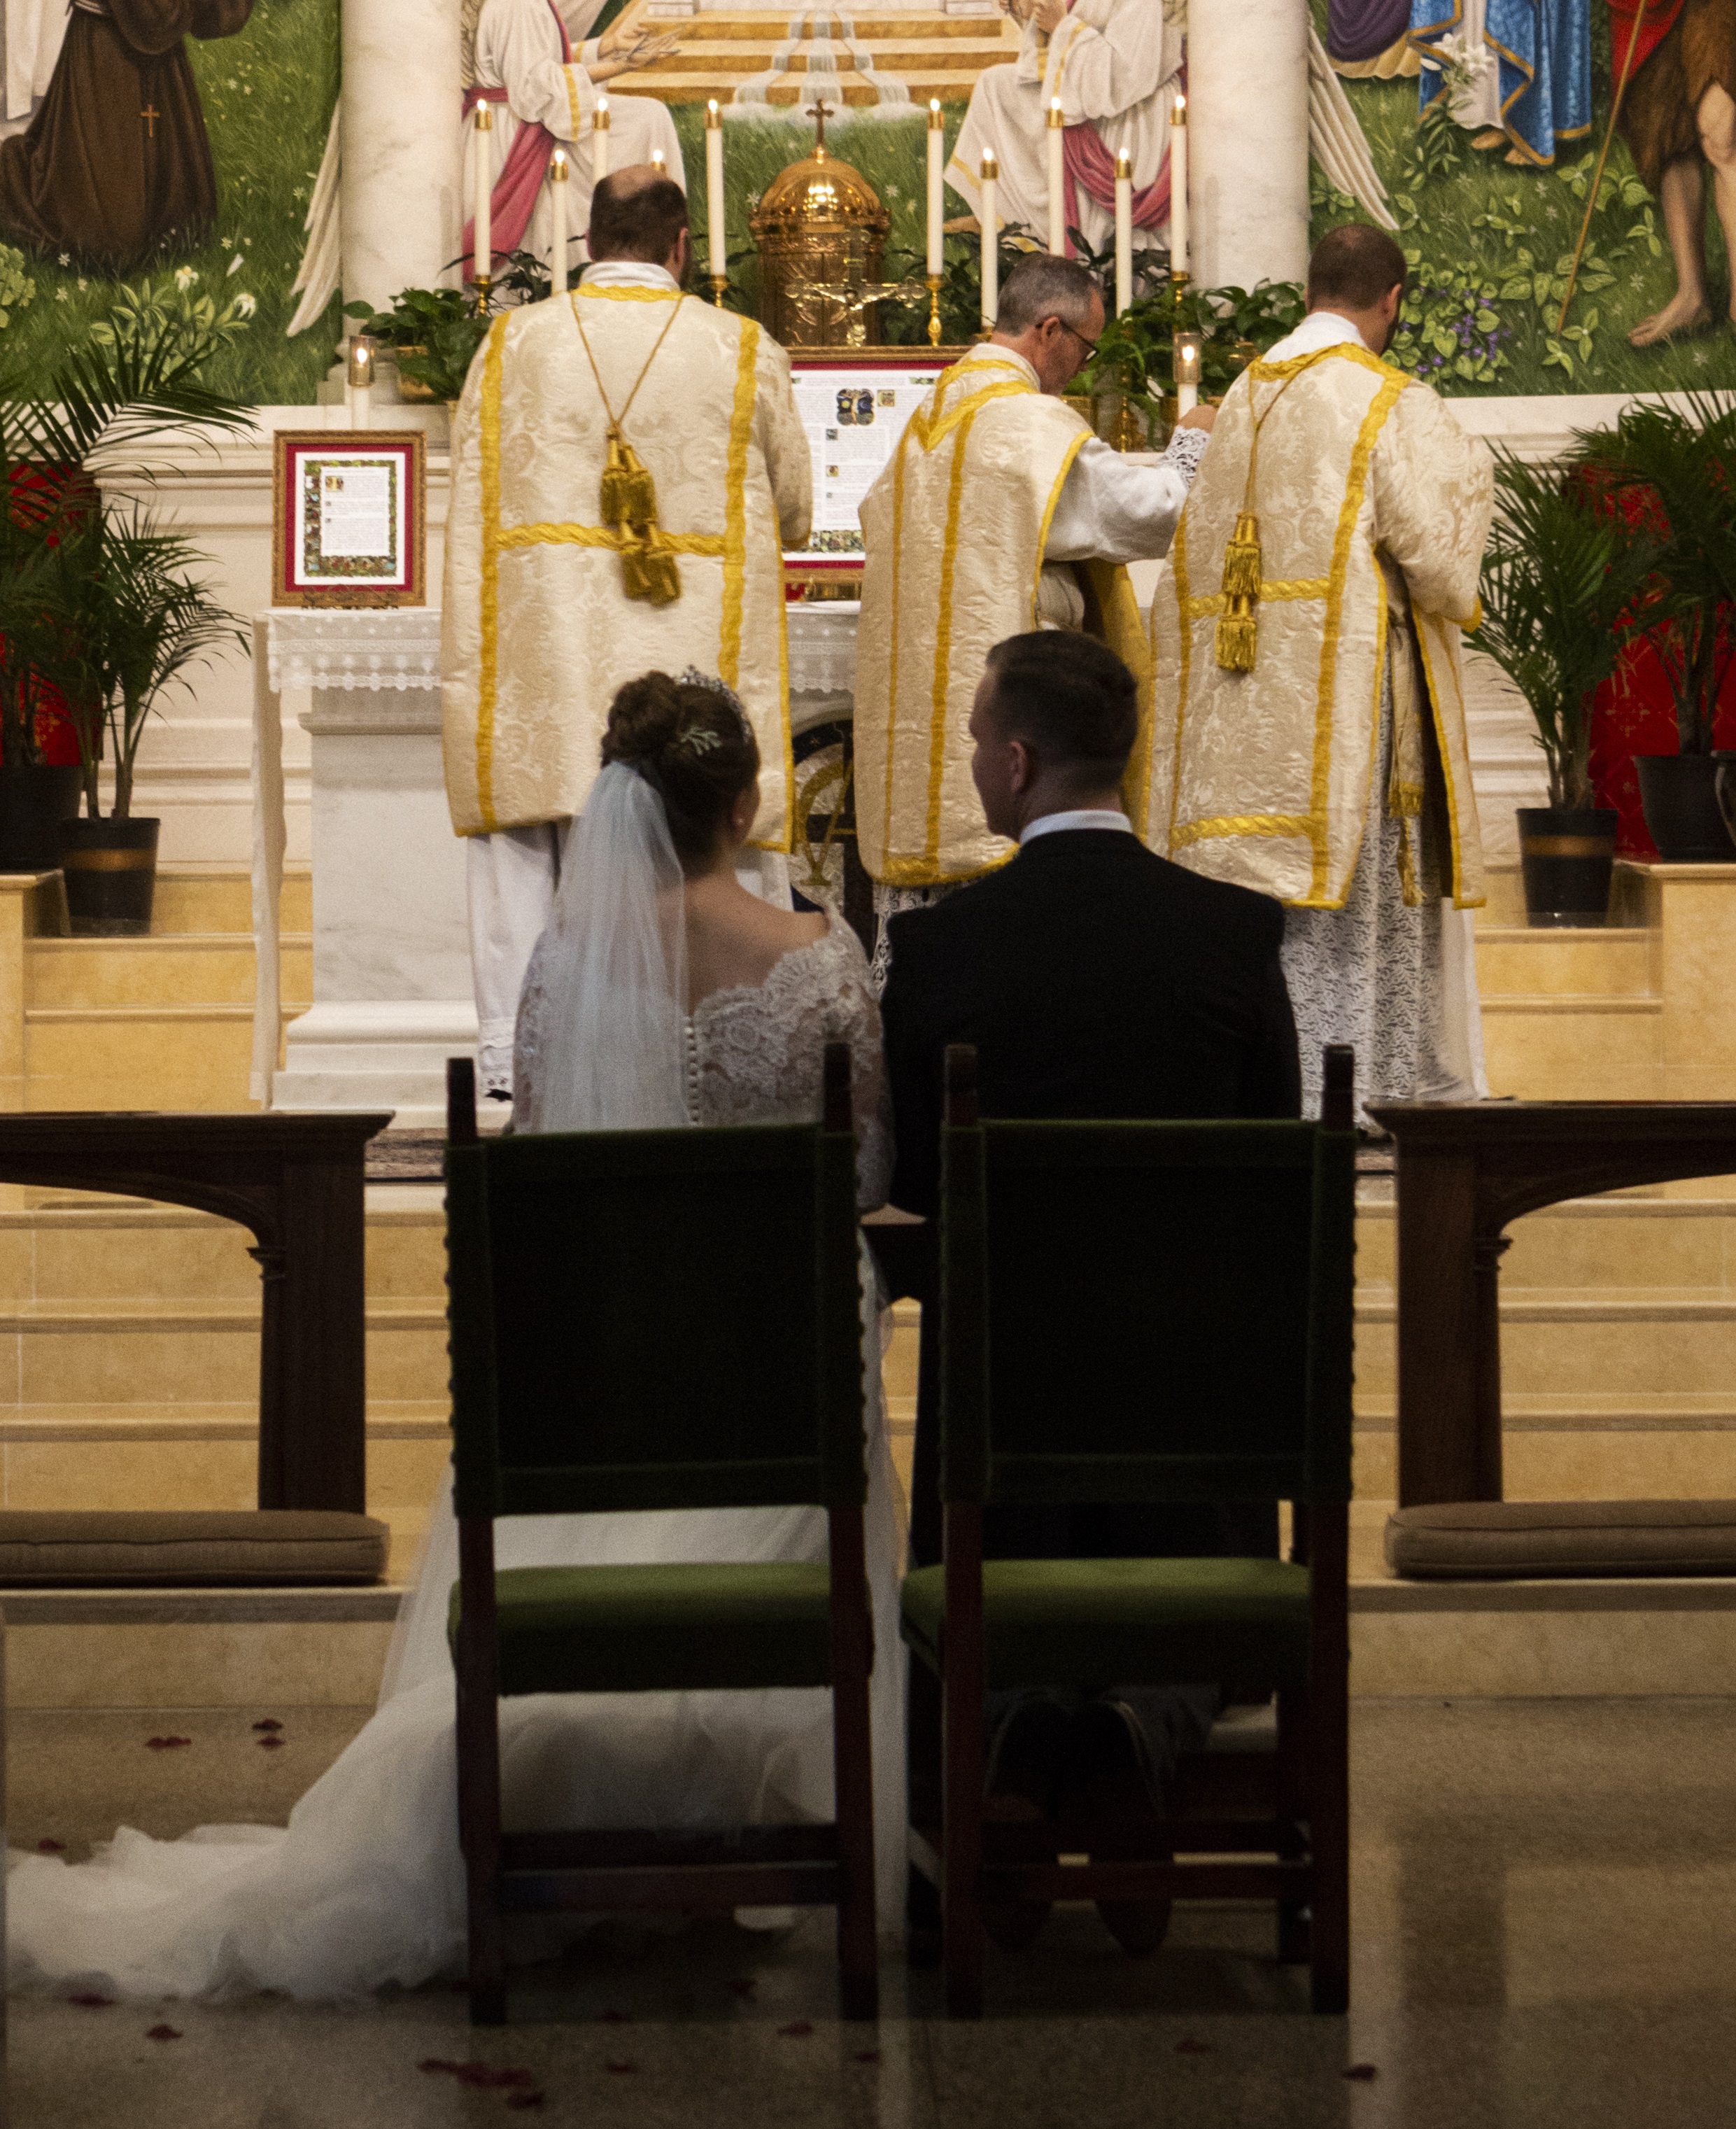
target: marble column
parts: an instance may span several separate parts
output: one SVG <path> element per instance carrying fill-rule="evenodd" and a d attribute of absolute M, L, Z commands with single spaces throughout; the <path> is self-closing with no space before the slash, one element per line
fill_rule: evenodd
<path fill-rule="evenodd" d="M 444 267 L 457 255 L 462 220 L 459 195 L 459 142 L 460 117 L 459 0 L 342 0 L 342 284 L 345 302 L 360 299 L 383 308 L 403 288 L 440 285 Z"/>
<path fill-rule="evenodd" d="M 1207 288 L 1304 279 L 1308 253 L 1309 137 L 1308 0 L 1194 0 L 1189 12 L 1187 42 L 1192 271 L 1196 284 Z"/>

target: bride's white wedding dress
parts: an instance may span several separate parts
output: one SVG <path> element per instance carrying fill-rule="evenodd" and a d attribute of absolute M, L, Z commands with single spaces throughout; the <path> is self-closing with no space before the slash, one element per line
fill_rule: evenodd
<path fill-rule="evenodd" d="M 9 1974 L 13 1988 L 83 1983 L 116 1995 L 222 1997 L 269 1988 L 308 1998 L 361 1994 L 392 1982 L 409 1987 L 462 1965 L 466 1908 L 456 1818 L 453 1682 L 445 1633 L 448 1593 L 457 1574 L 455 1526 L 443 1484 L 413 1592 L 398 1619 L 378 1712 L 292 1812 L 288 1827 L 207 1827 L 169 1842 L 125 1828 L 88 1864 L 30 1855 L 12 1858 L 7 1890 Z M 501 1703 L 504 1811 L 508 1830 L 584 1826 L 680 1827 L 824 1818 L 832 1809 L 830 1695 L 824 1691 L 515 1698 Z M 820 1055 L 827 1041 L 848 1040 L 855 1055 L 863 1202 L 882 1202 L 891 1163 L 877 1018 L 861 946 L 836 919 L 821 940 L 785 955 L 761 984 L 716 992 L 680 1022 L 681 1106 L 692 1122 L 716 1124 L 817 1120 Z M 869 1488 L 866 1530 L 877 1642 L 873 1688 L 878 1880 L 882 1931 L 900 1926 L 905 1883 L 902 1657 L 896 1610 L 901 1522 L 880 1395 L 878 1316 L 864 1251 L 863 1317 Z M 674 1560 L 811 1560 L 825 1556 L 824 1511 L 787 1509 L 502 1518 L 496 1526 L 499 1566 Z M 520 1112 L 535 1121 L 554 1042 L 545 1032 L 551 974 L 562 949 L 558 917 L 533 960 L 521 1012 L 517 1068 Z M 540 1917 L 521 1953 L 549 1946 Z"/>

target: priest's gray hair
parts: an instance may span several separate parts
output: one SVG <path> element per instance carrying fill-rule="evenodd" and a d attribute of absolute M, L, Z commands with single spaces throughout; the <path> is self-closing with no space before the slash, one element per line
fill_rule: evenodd
<path fill-rule="evenodd" d="M 1078 261 L 1046 253 L 1029 255 L 1014 268 L 1001 290 L 995 329 L 1001 333 L 1018 336 L 1049 317 L 1057 317 L 1070 326 L 1082 327 L 1090 317 L 1093 300 L 1101 300 L 1101 289 L 1096 276 Z"/>

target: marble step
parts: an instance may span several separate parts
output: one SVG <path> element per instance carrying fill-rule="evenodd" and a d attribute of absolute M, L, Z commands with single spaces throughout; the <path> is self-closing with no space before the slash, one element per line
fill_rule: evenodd
<path fill-rule="evenodd" d="M 252 936 L 251 877 L 247 868 L 211 864 L 185 863 L 159 865 L 152 917 L 152 934 L 229 932 Z M 304 864 L 286 867 L 280 904 L 280 925 L 286 933 L 310 933 L 312 927 L 312 869 Z"/>
<path fill-rule="evenodd" d="M 952 71 L 943 57 L 939 64 L 929 59 L 920 68 L 880 69 L 882 73 L 895 72 L 911 97 L 912 113 L 917 115 L 929 99 L 938 98 L 943 104 L 967 102 L 982 60 L 976 61 L 970 71 Z M 669 104 L 702 103 L 717 93 L 717 72 L 689 73 L 642 71 L 611 81 L 609 93 L 650 94 Z M 866 78 L 844 65 L 847 55 L 839 50 L 839 88 L 844 104 L 852 109 L 876 107 L 880 100 L 876 87 Z M 791 67 L 782 79 L 768 85 L 767 103 L 781 110 L 795 107 L 812 93 L 806 73 Z M 763 71 L 770 65 L 771 49 L 755 55 L 749 71 Z M 997 47 L 992 55 L 996 60 L 1015 55 Z"/>
<path fill-rule="evenodd" d="M 1642 928 L 1608 928 L 1602 930 L 1533 929 L 1521 926 L 1480 927 L 1477 936 L 1477 968 L 1485 1012 L 1508 998 L 1649 998 L 1653 994 L 1653 934 Z"/>
<path fill-rule="evenodd" d="M 858 36 L 852 41 L 863 50 L 877 73 L 904 80 L 914 74 L 962 69 L 974 74 L 1007 56 L 1011 48 L 996 33 L 994 18 L 979 18 L 968 26 L 975 34 L 935 39 L 905 33 L 870 39 Z M 683 36 L 679 50 L 620 79 L 622 87 L 663 86 L 672 78 L 704 74 L 716 82 L 720 76 L 765 71 L 782 39 L 773 41 L 711 36 L 708 20 L 705 36 Z M 848 83 L 857 71 L 854 57 L 840 35 L 831 40 L 830 68 Z M 820 57 L 805 46 L 786 55 L 789 74 L 797 75 L 820 70 Z"/>
<path fill-rule="evenodd" d="M 939 11 L 901 10 L 878 15 L 844 10 L 834 16 L 835 28 L 829 31 L 819 20 L 810 25 L 815 33 L 842 39 L 846 21 L 855 40 L 873 45 L 891 41 L 931 43 L 980 40 L 997 36 L 1002 48 L 1016 54 L 1020 38 L 992 13 L 949 14 Z M 773 50 L 790 37 L 789 9 L 715 11 L 706 8 L 700 16 L 670 18 L 659 25 L 660 32 L 680 36 L 687 45 L 702 31 L 703 40 L 755 42 Z M 694 25 L 691 36 L 685 24 Z"/>
<path fill-rule="evenodd" d="M 26 1016 L 49 1008 L 101 1008 L 178 1005 L 245 1005 L 251 1011 L 255 983 L 255 957 L 252 938 L 228 931 L 169 933 L 130 940 L 98 938 L 36 939 L 26 947 Z M 309 999 L 312 988 L 312 938 L 307 933 L 284 935 L 281 945 L 281 982 L 285 999 Z"/>

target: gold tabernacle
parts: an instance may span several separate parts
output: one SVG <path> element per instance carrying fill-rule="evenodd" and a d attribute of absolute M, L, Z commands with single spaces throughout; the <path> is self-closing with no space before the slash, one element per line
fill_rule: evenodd
<path fill-rule="evenodd" d="M 768 188 L 749 222 L 759 252 L 761 321 L 776 341 L 792 349 L 880 344 L 881 334 L 875 302 L 853 302 L 851 293 L 880 283 L 889 215 L 870 184 L 855 168 L 831 156 L 825 147 L 824 128 L 827 107 L 822 102 L 809 109 L 817 125 L 813 154 L 785 169 Z"/>

